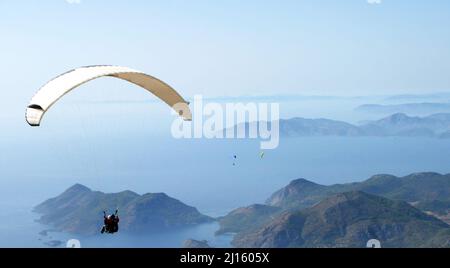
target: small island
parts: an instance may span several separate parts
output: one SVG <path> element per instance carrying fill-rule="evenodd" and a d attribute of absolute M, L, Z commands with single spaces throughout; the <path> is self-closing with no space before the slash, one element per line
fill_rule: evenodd
<path fill-rule="evenodd" d="M 43 224 L 51 226 L 54 230 L 83 235 L 91 235 L 99 233 L 100 229 L 103 224 L 103 211 L 118 208 L 119 210 L 121 232 L 140 233 L 152 233 L 189 227 L 208 222 L 215 221 L 210 217 L 202 214 L 195 208 L 187 205 L 163 193 L 151 193 L 140 195 L 131 191 L 125 191 L 118 193 L 105 193 L 98 191 L 93 191 L 84 185 L 76 184 L 58 196 L 50 199 L 40 204 L 34 208 L 35 212 L 41 215 L 38 221 Z"/>

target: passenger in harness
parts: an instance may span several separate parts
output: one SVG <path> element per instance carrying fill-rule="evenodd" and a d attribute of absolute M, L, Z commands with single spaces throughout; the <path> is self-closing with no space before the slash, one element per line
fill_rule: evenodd
<path fill-rule="evenodd" d="M 102 235 L 104 233 L 113 234 L 117 232 L 118 232 L 119 228 L 118 222 L 119 224 L 118 210 L 116 210 L 114 214 L 110 215 L 107 216 L 106 212 L 104 210 L 104 225 L 101 230 Z"/>

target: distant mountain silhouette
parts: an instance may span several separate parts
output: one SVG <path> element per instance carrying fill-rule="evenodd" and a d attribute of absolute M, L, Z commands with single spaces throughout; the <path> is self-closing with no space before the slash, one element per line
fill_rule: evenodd
<path fill-rule="evenodd" d="M 58 230 L 73 233 L 90 235 L 99 232 L 103 222 L 103 210 L 114 209 L 119 208 L 120 224 L 120 230 L 127 232 L 156 232 L 195 225 L 206 222 L 212 221 L 212 218 L 201 214 L 196 208 L 188 206 L 177 200 L 170 197 L 163 193 L 152 193 L 141 195 L 135 193 L 131 191 L 125 191 L 118 193 L 108 194 L 97 191 L 93 191 L 82 185 L 76 184 L 57 197 L 48 200 L 35 207 L 34 211 L 41 214 L 39 222 L 49 225 Z"/>
<path fill-rule="evenodd" d="M 407 102 L 441 102 L 443 101 L 450 102 L 450 92 L 436 92 L 438 93 L 420 94 L 406 94 L 389 96 L 384 99 L 384 102 L 396 103 Z"/>
<path fill-rule="evenodd" d="M 345 122 L 326 119 L 314 119 L 296 118 L 285 120 L 280 120 L 280 135 L 287 137 L 324 136 L 344 136 L 348 137 L 363 136 L 391 136 L 414 137 L 432 137 L 445 138 L 450 137 L 450 113 L 435 114 L 424 117 L 414 117 L 401 113 L 397 113 L 375 121 L 368 121 L 360 125 L 353 125 Z"/>
<path fill-rule="evenodd" d="M 438 113 L 450 113 L 450 103 L 425 102 L 421 103 L 416 103 L 394 104 L 387 105 L 373 104 L 366 104 L 359 106 L 354 110 L 361 112 L 379 114 L 388 114 L 403 113 L 413 115 L 426 115 Z"/>
<path fill-rule="evenodd" d="M 332 120 L 328 119 L 315 119 L 295 118 L 285 120 L 280 120 L 280 134 L 283 136 L 293 137 L 300 136 L 360 136 L 365 135 L 359 127 L 345 122 Z"/>
<path fill-rule="evenodd" d="M 450 130 L 450 114 L 435 114 L 424 117 L 412 117 L 402 113 L 398 113 L 376 121 L 369 122 L 361 126 L 360 127 L 366 135 L 391 136 L 420 136 L 439 137 L 445 132 Z"/>
<path fill-rule="evenodd" d="M 281 137 L 307 137 L 328 136 L 351 137 L 373 136 L 380 137 L 394 136 L 403 137 L 421 137 L 450 138 L 450 113 L 445 113 L 435 114 L 423 117 L 411 116 L 401 113 L 397 113 L 381 119 L 373 121 L 366 121 L 358 125 L 351 124 L 346 122 L 328 119 L 312 119 L 300 118 L 282 119 L 278 121 Z M 220 131 L 225 137 L 227 132 L 233 131 L 237 136 L 238 132 L 237 129 L 243 130 L 243 137 L 249 137 L 250 129 L 258 131 L 260 124 L 265 123 L 271 128 L 272 123 L 260 122 L 252 122 L 238 124 L 231 128 L 224 129 Z"/>

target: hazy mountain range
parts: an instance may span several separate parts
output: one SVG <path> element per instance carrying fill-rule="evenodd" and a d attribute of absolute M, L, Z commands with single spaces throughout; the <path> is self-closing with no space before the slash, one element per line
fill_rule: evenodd
<path fill-rule="evenodd" d="M 347 136 L 351 137 L 362 136 L 391 136 L 414 137 L 431 137 L 446 138 L 450 137 L 450 113 L 435 114 L 424 117 L 411 116 L 401 113 L 397 113 L 379 120 L 371 121 L 367 121 L 359 125 L 355 125 L 345 122 L 327 119 L 316 119 L 294 118 L 286 120 L 280 120 L 280 135 L 286 137 L 324 136 Z"/>
<path fill-rule="evenodd" d="M 411 102 L 440 102 L 444 101 L 449 102 L 450 100 L 450 92 L 435 92 L 437 93 L 421 94 L 407 94 L 388 96 L 383 99 L 384 102 L 398 103 Z"/>
<path fill-rule="evenodd" d="M 121 231 L 134 232 L 157 232 L 190 226 L 212 221 L 213 219 L 198 212 L 196 208 L 186 205 L 179 201 L 170 197 L 163 193 L 152 193 L 141 195 L 130 191 L 108 194 L 97 191 L 93 191 L 83 185 L 77 184 L 68 189 L 60 195 L 44 202 L 35 207 L 35 212 L 42 214 L 38 222 L 52 226 L 55 230 L 79 234 L 84 234 L 89 235 L 98 233 L 103 223 L 103 211 L 108 209 L 113 210 L 119 207 L 120 225 Z"/>
<path fill-rule="evenodd" d="M 437 103 L 425 102 L 423 103 L 417 103 L 395 104 L 386 105 L 374 104 L 365 104 L 357 107 L 355 110 L 361 112 L 381 114 L 386 114 L 403 113 L 417 115 L 427 115 L 437 113 L 450 113 L 450 103 Z"/>
<path fill-rule="evenodd" d="M 217 234 L 228 232 L 236 234 L 233 244 L 238 247 L 363 247 L 369 239 L 379 239 L 388 247 L 450 247 L 450 226 L 443 221 L 449 219 L 450 211 L 450 175 L 443 175 L 435 173 L 416 173 L 402 178 L 389 175 L 377 175 L 363 182 L 327 186 L 314 183 L 304 179 L 294 180 L 287 186 L 274 193 L 264 205 L 260 204 L 238 209 L 219 219 L 221 227 Z"/>

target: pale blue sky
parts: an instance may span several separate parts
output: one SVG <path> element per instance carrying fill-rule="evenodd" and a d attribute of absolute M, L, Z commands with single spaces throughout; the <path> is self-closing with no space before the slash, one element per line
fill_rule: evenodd
<path fill-rule="evenodd" d="M 247 0 L 205 1 L 147 1 L 81 0 L 81 4 L 69 4 L 64 0 L 29 1 L 21 0 L 0 0 L 0 70 L 2 77 L 0 84 L 0 98 L 12 97 L 12 103 L 26 103 L 33 93 L 45 82 L 56 75 L 74 67 L 95 64 L 113 64 L 129 66 L 152 74 L 166 81 L 189 97 L 200 92 L 207 96 L 297 94 L 357 95 L 411 93 L 450 90 L 450 0 L 385 0 L 380 4 L 368 4 L 366 0 L 253 1 Z"/>

